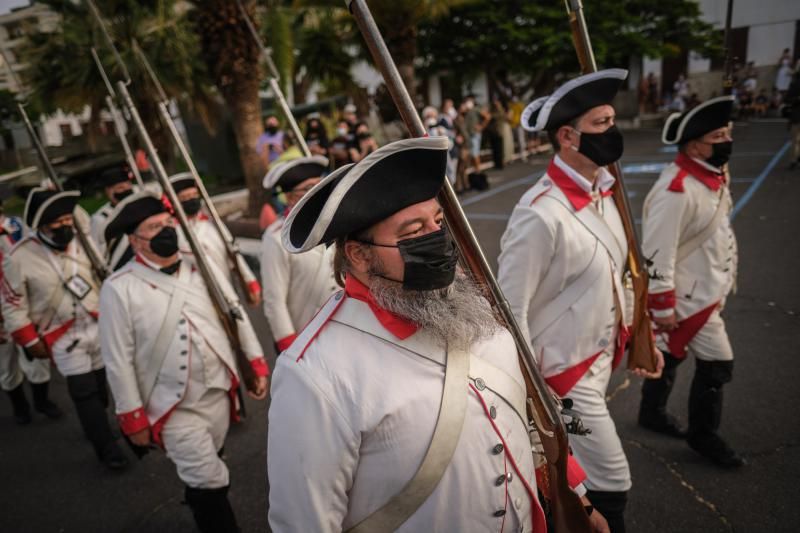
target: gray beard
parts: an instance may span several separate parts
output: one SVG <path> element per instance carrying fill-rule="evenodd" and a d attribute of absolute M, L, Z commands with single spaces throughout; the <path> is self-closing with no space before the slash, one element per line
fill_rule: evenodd
<path fill-rule="evenodd" d="M 460 349 L 467 349 L 475 343 L 490 337 L 498 331 L 500 326 L 488 301 L 483 297 L 475 283 L 459 270 L 453 283 L 446 288 L 427 291 L 405 290 L 401 283 L 386 279 L 375 273 L 371 274 L 370 291 L 376 303 L 382 308 L 410 321 L 442 343 Z"/>

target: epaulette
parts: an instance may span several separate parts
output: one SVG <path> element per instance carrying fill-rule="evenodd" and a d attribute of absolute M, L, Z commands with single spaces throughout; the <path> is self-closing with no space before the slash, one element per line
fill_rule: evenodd
<path fill-rule="evenodd" d="M 533 187 L 526 192 L 520 200 L 520 204 L 530 207 L 541 197 L 551 190 L 553 186 L 552 181 L 545 173 L 537 182 Z"/>
<path fill-rule="evenodd" d="M 301 360 L 308 347 L 319 334 L 326 324 L 329 322 L 346 298 L 343 290 L 339 290 L 330 297 L 329 299 L 302 330 L 288 348 L 283 352 L 283 356 L 287 356 L 293 358 L 297 363 Z"/>

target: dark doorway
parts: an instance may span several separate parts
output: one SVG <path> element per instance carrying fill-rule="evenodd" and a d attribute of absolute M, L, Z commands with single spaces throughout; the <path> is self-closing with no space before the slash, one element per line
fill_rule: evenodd
<path fill-rule="evenodd" d="M 688 51 L 681 51 L 678 55 L 670 57 L 664 57 L 662 64 L 662 77 L 661 75 L 662 85 L 661 90 L 664 95 L 673 93 L 673 85 L 681 74 L 687 75 L 688 57 Z"/>

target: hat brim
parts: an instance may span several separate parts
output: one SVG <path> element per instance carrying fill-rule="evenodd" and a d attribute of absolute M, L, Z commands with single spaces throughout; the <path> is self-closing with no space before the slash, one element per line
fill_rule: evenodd
<path fill-rule="evenodd" d="M 34 188 L 30 192 L 27 198 L 23 216 L 25 222 L 31 229 L 36 230 L 41 225 L 50 223 L 62 216 L 68 214 L 72 214 L 80 196 L 80 191 L 65 191 L 61 192 L 51 191 L 45 188 Z M 41 201 L 37 201 L 37 195 L 41 195 L 52 192 L 53 194 Z"/>
<path fill-rule="evenodd" d="M 169 180 L 176 194 L 182 191 L 193 187 L 197 188 L 198 186 L 193 176 L 190 172 L 183 172 L 170 176 Z"/>
<path fill-rule="evenodd" d="M 329 162 L 327 158 L 320 156 L 312 156 L 310 157 L 303 157 L 272 166 L 263 179 L 262 184 L 265 189 L 270 189 L 277 186 L 281 187 L 284 191 L 289 190 L 307 179 L 318 177 L 322 177 L 327 171 L 329 166 Z"/>
<path fill-rule="evenodd" d="M 294 206 L 282 231 L 283 246 L 291 253 L 298 253 L 310 250 L 321 244 L 329 244 L 338 238 L 347 236 L 365 229 L 407 207 L 435 197 L 444 185 L 449 141 L 447 137 L 426 137 L 398 141 L 380 148 L 358 163 L 342 167 L 325 177 Z"/>
<path fill-rule="evenodd" d="M 674 113 L 667 118 L 662 133 L 662 142 L 669 145 L 682 144 L 697 139 L 710 132 L 726 126 L 730 123 L 735 97 L 728 95 L 709 99 L 683 114 Z"/>
<path fill-rule="evenodd" d="M 127 197 L 118 204 L 109 216 L 103 231 L 106 242 L 110 242 L 114 239 L 124 234 L 130 234 L 134 232 L 141 222 L 154 215 L 169 212 L 160 196 L 152 192 L 142 191 Z"/>

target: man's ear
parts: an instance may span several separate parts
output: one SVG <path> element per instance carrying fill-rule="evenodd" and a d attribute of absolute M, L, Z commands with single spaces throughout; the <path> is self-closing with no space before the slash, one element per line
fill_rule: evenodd
<path fill-rule="evenodd" d="M 577 144 L 577 136 L 574 132 L 572 127 L 568 125 L 564 125 L 559 128 L 556 133 L 556 136 L 560 146 L 563 148 L 569 148 L 572 146 Z"/>
<path fill-rule="evenodd" d="M 349 240 L 345 242 L 344 249 L 344 254 L 355 273 L 366 274 L 369 270 L 371 259 L 371 255 L 367 245 L 355 241 Z"/>

